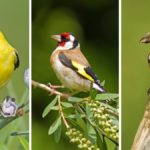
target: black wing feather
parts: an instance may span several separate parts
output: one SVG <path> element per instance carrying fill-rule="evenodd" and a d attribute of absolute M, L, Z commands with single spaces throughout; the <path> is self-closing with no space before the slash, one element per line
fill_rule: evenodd
<path fill-rule="evenodd" d="M 62 53 L 59 53 L 58 58 L 59 56 L 59 59 L 64 66 L 65 64 L 65 66 L 70 68 L 74 70 L 76 70 L 78 69 L 74 67 L 71 61 L 67 56 Z"/>
<path fill-rule="evenodd" d="M 97 76 L 94 72 L 91 67 L 87 66 L 89 67 L 87 67 L 84 69 L 86 72 L 88 74 L 93 78 L 95 83 L 99 85 L 101 87 L 103 86 L 100 85 L 100 81 Z"/>
<path fill-rule="evenodd" d="M 14 64 L 16 70 L 19 66 L 20 64 L 19 56 L 16 50 L 15 53 L 16 56 Z"/>

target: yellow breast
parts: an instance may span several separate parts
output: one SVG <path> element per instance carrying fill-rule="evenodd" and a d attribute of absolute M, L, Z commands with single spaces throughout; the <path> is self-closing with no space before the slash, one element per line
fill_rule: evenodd
<path fill-rule="evenodd" d="M 9 45 L 9 44 L 2 33 L 1 31 L 0 34 L 0 87 L 1 87 L 6 84 L 9 79 L 10 79 L 12 74 L 14 70 L 14 65 L 16 55 L 15 57 L 15 55 L 14 48 Z"/>

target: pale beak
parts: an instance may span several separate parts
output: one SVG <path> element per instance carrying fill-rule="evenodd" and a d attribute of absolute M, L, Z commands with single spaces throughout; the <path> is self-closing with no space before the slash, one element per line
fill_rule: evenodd
<path fill-rule="evenodd" d="M 59 35 L 51 35 L 51 38 L 59 42 L 61 42 L 61 36 Z"/>
<path fill-rule="evenodd" d="M 150 32 L 148 33 L 143 37 L 140 39 L 140 43 L 150 43 Z"/>

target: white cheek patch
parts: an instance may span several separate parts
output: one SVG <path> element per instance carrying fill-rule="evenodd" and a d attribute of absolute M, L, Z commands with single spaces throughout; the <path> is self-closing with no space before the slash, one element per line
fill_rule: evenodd
<path fill-rule="evenodd" d="M 69 41 L 70 42 L 66 42 L 66 45 L 65 43 L 64 48 L 69 49 L 71 49 L 73 47 L 73 43 Z"/>
<path fill-rule="evenodd" d="M 59 46 L 55 49 L 58 50 L 68 50 L 73 48 L 75 46 L 73 44 L 75 40 L 75 37 L 72 35 L 70 35 L 70 41 L 66 42 L 65 45 L 61 46 Z M 78 46 L 76 47 L 79 47 L 79 43 Z"/>
<path fill-rule="evenodd" d="M 70 41 L 74 42 L 75 38 L 74 36 L 70 35 Z"/>

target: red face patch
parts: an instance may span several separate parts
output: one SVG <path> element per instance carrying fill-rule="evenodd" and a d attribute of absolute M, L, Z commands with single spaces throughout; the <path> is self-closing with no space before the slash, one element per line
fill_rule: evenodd
<path fill-rule="evenodd" d="M 66 39 L 69 38 L 70 34 L 65 32 L 61 34 L 61 37 L 66 38 Z"/>
<path fill-rule="evenodd" d="M 63 47 L 64 46 L 66 42 L 60 42 L 59 41 L 58 46 L 62 46 Z"/>
<path fill-rule="evenodd" d="M 61 42 L 58 43 L 58 46 L 62 46 L 63 47 L 66 43 L 67 42 L 70 40 L 70 34 L 65 32 L 61 34 L 60 33 L 61 38 Z"/>

